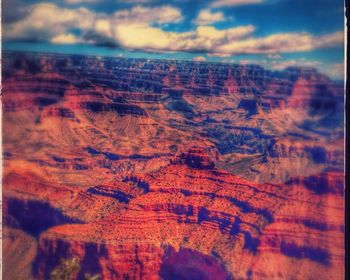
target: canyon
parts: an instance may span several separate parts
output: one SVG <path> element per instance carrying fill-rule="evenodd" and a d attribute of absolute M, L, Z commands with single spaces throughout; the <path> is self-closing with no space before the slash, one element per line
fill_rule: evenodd
<path fill-rule="evenodd" d="M 280 71 L 272 71 L 259 66 L 204 62 L 100 57 L 43 53 L 5 52 L 2 59 L 3 160 L 3 279 L 48 279 L 62 259 L 79 258 L 81 269 L 76 279 L 84 279 L 84 274 L 97 275 L 105 279 L 344 279 L 344 84 L 332 80 L 312 68 L 290 67 Z"/>

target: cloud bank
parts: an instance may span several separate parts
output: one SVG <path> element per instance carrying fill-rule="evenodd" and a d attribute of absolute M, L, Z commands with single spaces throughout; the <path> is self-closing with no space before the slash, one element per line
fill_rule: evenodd
<path fill-rule="evenodd" d="M 198 16 L 195 21 L 196 24 L 201 25 L 206 25 L 211 24 L 217 22 L 224 21 L 225 19 L 225 18 L 222 12 L 213 12 L 209 9 L 204 9 L 199 12 Z"/>
<path fill-rule="evenodd" d="M 277 33 L 261 37 L 254 36 L 255 26 L 251 25 L 242 25 L 223 29 L 219 29 L 209 24 L 226 20 L 222 12 L 214 12 L 209 9 L 201 10 L 195 20 L 195 27 L 189 31 L 178 32 L 166 30 L 165 24 L 180 24 L 184 18 L 180 9 L 169 5 L 159 6 L 145 6 L 137 5 L 127 9 L 118 10 L 112 14 L 99 13 L 83 7 L 75 8 L 63 8 L 51 3 L 40 3 L 29 7 L 20 20 L 5 23 L 4 34 L 5 39 L 10 40 L 40 41 L 58 44 L 68 44 L 83 43 L 96 45 L 117 46 L 129 50 L 137 50 L 149 52 L 198 52 L 205 53 L 211 56 L 227 56 L 239 54 L 268 54 L 302 52 L 325 48 L 342 46 L 344 38 L 343 32 L 336 32 L 318 36 L 305 32 L 299 32 Z M 213 6 L 237 5 L 262 2 L 258 0 L 220 0 L 212 2 Z M 73 3 L 81 0 L 65 0 Z"/>

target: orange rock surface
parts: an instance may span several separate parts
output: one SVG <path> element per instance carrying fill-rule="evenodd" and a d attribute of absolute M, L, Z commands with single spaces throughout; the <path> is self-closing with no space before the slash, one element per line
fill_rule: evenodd
<path fill-rule="evenodd" d="M 84 274 L 98 275 L 106 279 L 344 279 L 344 205 L 343 138 L 342 93 L 339 86 L 314 70 L 294 68 L 275 73 L 256 66 L 246 66 L 168 61 L 129 60 L 43 54 L 25 54 L 7 53 L 4 58 L 3 98 L 4 156 L 3 189 L 3 219 L 5 226 L 3 237 L 4 279 L 48 279 L 61 260 L 79 257 L 81 270 L 77 279 L 83 279 Z"/>

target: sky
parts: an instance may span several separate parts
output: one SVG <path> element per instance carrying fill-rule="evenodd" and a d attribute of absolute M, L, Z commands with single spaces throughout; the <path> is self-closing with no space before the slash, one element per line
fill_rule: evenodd
<path fill-rule="evenodd" d="M 2 50 L 15 50 L 83 54 L 106 56 L 144 58 L 179 59 L 247 64 L 259 64 L 272 70 L 281 70 L 289 66 L 297 66 L 312 67 L 334 79 L 344 79 L 344 5 L 343 0 L 166 0 L 19 0 L 2 0 Z"/>

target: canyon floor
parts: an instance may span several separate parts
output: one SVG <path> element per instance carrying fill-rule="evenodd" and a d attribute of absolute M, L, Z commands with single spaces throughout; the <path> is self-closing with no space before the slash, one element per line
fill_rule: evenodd
<path fill-rule="evenodd" d="M 344 279 L 344 86 L 310 68 L 291 67 L 281 71 L 271 71 L 256 65 L 243 65 L 167 60 L 131 59 L 15 52 L 5 52 L 2 59 L 3 161 L 3 279 L 50 279 L 61 260 L 78 258 L 80 269 L 75 278 L 84 280 L 85 274 L 96 275 L 103 279 L 205 279 L 209 280 L 234 279 Z"/>

